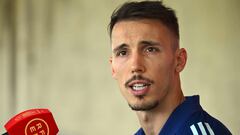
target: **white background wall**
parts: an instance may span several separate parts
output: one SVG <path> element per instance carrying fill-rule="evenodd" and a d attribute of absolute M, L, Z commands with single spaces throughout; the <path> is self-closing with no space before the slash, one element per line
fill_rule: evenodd
<path fill-rule="evenodd" d="M 128 107 L 125 101 L 120 94 L 117 84 L 111 77 L 108 59 L 111 53 L 107 28 L 112 11 L 125 0 L 103 0 L 99 1 L 79 0 L 0 0 L 0 114 L 0 133 L 4 132 L 3 126 L 13 115 L 30 108 L 49 108 L 52 112 L 59 126 L 60 134 L 65 135 L 90 135 L 94 134 L 111 135 L 125 135 L 132 134 L 139 128 L 138 121 L 134 113 Z M 200 94 L 202 106 L 211 114 L 222 121 L 225 125 L 229 127 L 233 134 L 240 134 L 240 128 L 239 110 L 240 102 L 240 77 L 240 63 L 239 59 L 240 29 L 240 0 L 180 0 L 164 0 L 165 3 L 176 10 L 180 25 L 181 46 L 187 49 L 188 53 L 188 63 L 186 68 L 182 73 L 182 84 L 185 95 Z"/>

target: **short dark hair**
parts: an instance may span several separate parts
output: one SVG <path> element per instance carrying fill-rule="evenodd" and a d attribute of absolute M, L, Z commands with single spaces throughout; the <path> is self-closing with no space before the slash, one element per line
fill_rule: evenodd
<path fill-rule="evenodd" d="M 113 11 L 111 18 L 111 20 L 108 28 L 110 36 L 111 36 L 113 27 L 117 22 L 125 20 L 132 20 L 149 19 L 153 19 L 158 20 L 162 23 L 175 34 L 178 39 L 179 39 L 179 29 L 178 20 L 173 9 L 170 8 L 165 6 L 161 1 L 142 1 L 140 2 L 127 2 L 125 3 L 121 6 Z"/>

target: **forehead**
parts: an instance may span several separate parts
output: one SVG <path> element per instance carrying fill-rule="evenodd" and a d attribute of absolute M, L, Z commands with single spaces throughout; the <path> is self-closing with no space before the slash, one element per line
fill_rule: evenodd
<path fill-rule="evenodd" d="M 134 43 L 132 42 L 141 42 L 141 40 L 148 40 L 165 42 L 169 42 L 172 40 L 174 40 L 174 34 L 163 24 L 160 21 L 151 19 L 145 19 L 141 20 L 127 20 L 121 21 L 115 24 L 115 26 L 113 27 L 111 39 L 112 43 L 112 46 L 116 46 L 116 45 L 128 42 Z"/>

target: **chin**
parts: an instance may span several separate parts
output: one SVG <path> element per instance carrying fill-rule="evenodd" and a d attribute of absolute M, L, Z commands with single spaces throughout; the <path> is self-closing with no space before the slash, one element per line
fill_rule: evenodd
<path fill-rule="evenodd" d="M 144 97 L 137 97 L 139 98 L 138 101 L 137 101 L 134 103 L 128 103 L 129 106 L 132 110 L 137 111 L 148 111 L 152 110 L 158 106 L 159 102 L 157 100 L 149 101 L 143 101 L 144 99 Z"/>

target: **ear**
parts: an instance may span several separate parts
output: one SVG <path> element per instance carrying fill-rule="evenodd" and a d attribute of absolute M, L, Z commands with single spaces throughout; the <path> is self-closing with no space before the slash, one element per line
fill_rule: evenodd
<path fill-rule="evenodd" d="M 115 79 L 116 75 L 115 70 L 113 66 L 113 61 L 111 56 L 109 60 L 109 61 L 111 68 L 111 73 L 113 78 Z"/>
<path fill-rule="evenodd" d="M 187 60 L 187 53 L 185 49 L 183 48 L 179 49 L 178 49 L 176 53 L 177 57 L 176 55 L 176 66 L 175 71 L 179 73 L 180 72 L 183 70 L 186 64 Z"/>

